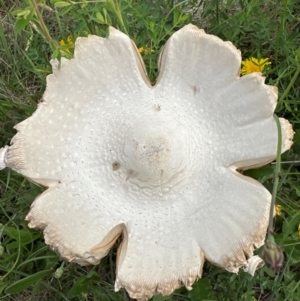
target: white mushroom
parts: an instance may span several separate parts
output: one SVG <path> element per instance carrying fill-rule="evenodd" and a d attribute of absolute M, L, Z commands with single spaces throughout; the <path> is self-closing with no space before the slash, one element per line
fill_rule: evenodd
<path fill-rule="evenodd" d="M 122 234 L 122 243 L 118 250 L 116 290 L 124 287 L 132 298 L 145 300 L 157 293 L 166 295 L 183 285 L 190 289 L 195 280 L 200 277 L 205 259 L 231 272 L 237 272 L 241 266 L 252 271 L 259 263 L 259 259 L 252 260 L 253 250 L 262 245 L 266 233 L 271 195 L 261 184 L 237 171 L 266 164 L 276 157 L 277 129 L 273 114 L 277 99 L 277 88 L 264 84 L 264 78 L 257 73 L 239 78 L 241 53 L 230 43 L 208 34 L 191 24 L 174 33 L 163 49 L 159 62 L 160 74 L 155 86 L 151 86 L 142 60 L 133 42 L 124 34 L 110 27 L 110 36 L 106 39 L 95 36 L 76 39 L 74 60 L 62 60 L 60 70 L 56 61 L 52 61 L 53 73 L 47 77 L 47 87 L 42 102 L 32 116 L 16 126 L 17 132 L 7 153 L 3 151 L 1 163 L 48 189 L 35 200 L 27 217 L 30 226 L 44 231 L 45 241 L 65 259 L 82 264 L 97 264 L 108 252 L 118 237 Z M 283 141 L 282 153 L 291 147 L 293 132 L 289 122 L 281 118 Z"/>

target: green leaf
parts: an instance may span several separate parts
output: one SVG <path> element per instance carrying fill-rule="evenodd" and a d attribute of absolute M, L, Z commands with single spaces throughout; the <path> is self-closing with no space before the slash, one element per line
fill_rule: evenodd
<path fill-rule="evenodd" d="M 147 33 L 149 37 L 152 41 L 156 41 L 157 40 L 156 37 L 155 33 L 152 31 L 148 29 L 147 32 Z"/>
<path fill-rule="evenodd" d="M 18 18 L 15 23 L 14 28 L 15 32 L 18 33 L 22 31 L 29 23 L 31 19 L 32 18 L 25 18 L 21 17 L 23 18 Z"/>
<path fill-rule="evenodd" d="M 96 18 L 99 23 L 101 24 L 105 24 L 106 23 L 103 16 L 100 12 L 97 12 L 96 14 Z"/>
<path fill-rule="evenodd" d="M 86 279 L 87 277 L 90 281 L 94 281 L 98 282 L 100 281 L 100 277 L 99 277 L 98 273 L 92 270 L 93 271 L 91 271 L 86 275 Z"/>
<path fill-rule="evenodd" d="M 105 24 L 111 25 L 112 24 L 111 19 L 106 9 L 104 7 L 102 13 L 102 14 L 104 18 L 105 22 Z"/>
<path fill-rule="evenodd" d="M 0 285 L 0 296 L 5 288 L 6 286 L 7 288 L 8 283 L 6 282 L 2 283 Z"/>
<path fill-rule="evenodd" d="M 71 298 L 81 294 L 84 293 L 86 293 L 88 288 L 88 283 L 89 279 L 85 276 L 82 276 L 78 278 L 78 279 L 74 284 L 72 288 L 68 291 L 67 296 Z"/>
<path fill-rule="evenodd" d="M 26 277 L 18 281 L 17 281 L 6 288 L 5 293 L 8 294 L 14 294 L 23 291 L 40 280 L 46 276 L 51 274 L 52 272 L 52 270 L 43 270 L 45 271 L 41 271 L 34 274 Z"/>
<path fill-rule="evenodd" d="M 31 8 L 32 7 L 27 7 L 27 8 L 15 10 L 12 13 L 12 15 L 19 17 L 26 16 L 30 14 Z"/>
<path fill-rule="evenodd" d="M 21 245 L 25 245 L 29 243 L 31 243 L 35 240 L 41 237 L 42 236 L 38 233 L 32 234 L 29 230 L 25 229 L 20 230 L 13 227 L 6 227 L 4 231 L 4 235 L 5 234 L 12 239 L 16 240 L 17 242 L 19 239 L 19 235 L 20 237 L 20 239 Z"/>
<path fill-rule="evenodd" d="M 86 276 L 83 276 L 79 277 L 67 294 L 70 298 L 77 296 L 83 293 L 87 293 L 89 283 L 93 281 L 98 282 L 100 281 L 99 275 L 94 271 L 90 271 Z"/>
<path fill-rule="evenodd" d="M 37 282 L 33 287 L 32 290 L 32 295 L 36 295 L 40 293 L 41 291 L 45 290 L 46 286 L 46 283 Z"/>
<path fill-rule="evenodd" d="M 65 1 L 57 1 L 59 2 L 55 2 L 54 5 L 56 7 L 62 7 L 60 8 L 65 7 L 73 5 L 72 4 Z"/>
<path fill-rule="evenodd" d="M 203 279 L 199 279 L 193 286 L 193 288 L 188 294 L 191 299 L 191 301 L 208 301 L 217 300 L 217 299 L 213 297 L 213 291 L 210 282 L 210 280 L 206 278 L 201 278 Z"/>
<path fill-rule="evenodd" d="M 263 183 L 269 179 L 273 178 L 274 176 L 274 168 L 271 166 L 273 165 L 267 165 L 259 168 L 248 170 L 243 173 L 245 176 L 249 176 L 256 179 L 257 180 L 262 183 Z"/>
<path fill-rule="evenodd" d="M 60 16 L 63 16 L 66 15 L 71 9 L 72 11 L 73 5 L 69 5 L 71 6 L 66 6 L 61 9 L 58 13 Z"/>

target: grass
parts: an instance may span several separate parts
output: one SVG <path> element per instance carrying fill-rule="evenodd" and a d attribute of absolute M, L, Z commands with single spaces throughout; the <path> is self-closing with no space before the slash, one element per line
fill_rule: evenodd
<path fill-rule="evenodd" d="M 300 215 L 300 176 L 299 172 L 300 158 L 300 89 L 300 5 L 298 0 L 273 1 L 269 0 L 185 1 L 160 0 L 136 1 L 132 0 L 82 1 L 38 1 L 0 0 L 0 145 L 7 145 L 15 134 L 14 125 L 30 116 L 35 110 L 45 88 L 45 77 L 52 71 L 49 62 L 50 57 L 72 56 L 72 45 L 59 46 L 59 41 L 70 36 L 73 40 L 78 36 L 85 36 L 91 33 L 103 36 L 107 36 L 107 25 L 110 24 L 129 34 L 137 46 L 152 50 L 143 55 L 150 78 L 154 82 L 157 75 L 156 62 L 159 51 L 173 32 L 190 22 L 223 39 L 230 41 L 241 50 L 244 59 L 252 56 L 268 58 L 273 62 L 266 75 L 266 82 L 279 88 L 279 99 L 276 114 L 291 120 L 295 133 L 294 143 L 291 150 L 282 155 L 276 201 L 282 207 L 282 214 L 275 219 L 275 239 L 285 253 L 285 266 L 279 274 L 264 266 L 252 277 L 242 271 L 236 275 L 210 265 L 205 264 L 203 278 L 198 281 L 190 293 L 184 287 L 168 297 L 155 296 L 154 301 L 171 300 L 194 301 L 209 300 L 232 301 L 293 301 L 300 300 Z M 41 192 L 39 188 L 11 170 L 0 172 L 0 255 L 0 300 L 78 300 L 130 300 L 124 291 L 115 294 L 114 288 L 116 248 L 96 266 L 83 268 L 75 264 L 63 263 L 61 259 L 45 245 L 42 234 L 28 228 L 24 219 L 34 198 Z M 274 184 L 275 163 L 246 173 L 259 180 L 271 192 Z"/>

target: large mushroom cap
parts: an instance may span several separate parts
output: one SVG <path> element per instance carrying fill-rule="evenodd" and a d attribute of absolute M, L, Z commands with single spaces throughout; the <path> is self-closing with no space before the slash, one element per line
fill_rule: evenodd
<path fill-rule="evenodd" d="M 32 116 L 16 126 L 18 131 L 7 151 L 2 150 L 2 163 L 48 189 L 35 200 L 27 217 L 30 226 L 44 231 L 45 241 L 60 253 L 65 259 L 83 264 L 97 264 L 108 252 L 118 237 L 122 234 L 122 243 L 118 251 L 116 290 L 124 287 L 133 298 L 144 300 L 157 293 L 168 294 L 184 284 L 188 289 L 201 274 L 205 259 L 234 273 L 243 266 L 252 271 L 258 264 L 257 258 L 252 257 L 254 249 L 262 245 L 266 231 L 271 197 L 269 192 L 258 182 L 236 171 L 268 163 L 276 157 L 277 129 L 273 114 L 277 99 L 277 88 L 264 84 L 264 78 L 258 73 L 239 78 L 241 53 L 230 43 L 209 34 L 190 24 L 174 34 L 163 49 L 159 62 L 160 74 L 155 86 L 151 86 L 141 58 L 135 46 L 127 36 L 112 27 L 108 39 L 95 36 L 76 39 L 74 59 L 61 61 L 61 68 L 53 61 L 53 73 L 47 77 L 47 87 L 42 102 Z M 284 151 L 290 148 L 293 132 L 289 122 L 281 118 Z"/>

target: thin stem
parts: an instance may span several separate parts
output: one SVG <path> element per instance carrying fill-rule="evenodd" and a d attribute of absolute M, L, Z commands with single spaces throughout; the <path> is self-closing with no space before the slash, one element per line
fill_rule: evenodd
<path fill-rule="evenodd" d="M 37 19 L 42 30 L 44 34 L 47 41 L 53 49 L 56 49 L 58 46 L 56 42 L 52 38 L 45 23 L 44 22 L 43 18 L 39 10 L 39 8 L 35 0 L 30 0 L 33 6 L 34 10 L 36 14 Z"/>
<path fill-rule="evenodd" d="M 269 223 L 268 232 L 268 236 L 273 233 L 273 217 L 277 192 L 279 180 L 279 176 L 281 164 L 281 160 L 282 140 L 282 136 L 281 125 L 278 117 L 275 113 L 274 116 L 276 122 L 278 135 L 277 150 L 276 164 L 275 171 L 275 177 L 273 189 L 272 194 L 272 199 L 270 208 Z"/>
<path fill-rule="evenodd" d="M 290 161 L 284 161 L 280 163 L 282 164 L 296 164 L 300 163 L 300 160 L 292 160 Z M 270 163 L 272 164 L 276 164 L 276 162 L 272 162 L 274 163 Z"/>

